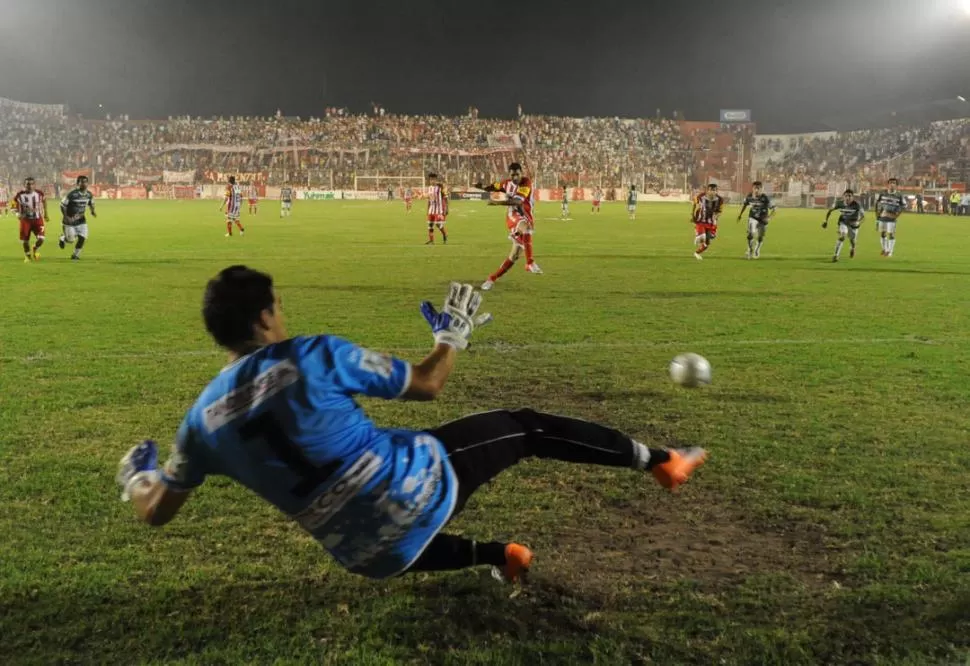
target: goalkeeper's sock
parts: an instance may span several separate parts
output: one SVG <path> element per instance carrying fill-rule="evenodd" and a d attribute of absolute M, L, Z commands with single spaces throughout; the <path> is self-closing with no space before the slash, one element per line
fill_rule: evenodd
<path fill-rule="evenodd" d="M 502 567 L 506 565 L 506 549 L 508 544 L 493 542 L 480 543 L 463 537 L 447 534 L 438 534 L 428 545 L 417 561 L 410 567 L 409 571 L 444 571 L 461 569 L 479 565 L 488 565 Z"/>
<path fill-rule="evenodd" d="M 493 282 L 497 281 L 498 279 L 511 269 L 515 262 L 507 258 L 503 263 L 498 270 L 489 276 L 489 280 Z"/>
<path fill-rule="evenodd" d="M 531 234 L 524 234 L 523 239 L 523 243 L 525 247 L 525 251 L 526 259 L 527 266 L 534 264 L 533 246 L 532 242 L 533 238 Z"/>

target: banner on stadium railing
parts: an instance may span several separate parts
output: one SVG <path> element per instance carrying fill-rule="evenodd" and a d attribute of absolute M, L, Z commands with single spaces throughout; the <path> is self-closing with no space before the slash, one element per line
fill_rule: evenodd
<path fill-rule="evenodd" d="M 146 173 L 136 172 L 120 169 L 116 169 L 114 173 L 117 183 L 122 186 L 131 185 L 135 185 L 141 183 L 150 183 L 161 182 L 163 178 L 162 173 Z"/>
<path fill-rule="evenodd" d="M 502 148 L 507 150 L 522 149 L 521 140 L 519 135 L 514 133 L 500 134 L 496 133 L 487 135 L 487 140 L 490 147 L 495 148 Z"/>
<path fill-rule="evenodd" d="M 118 189 L 118 198 L 123 199 L 147 199 L 147 192 L 145 188 L 140 186 L 126 186 Z"/>
<path fill-rule="evenodd" d="M 195 174 L 195 170 L 185 171 L 176 171 L 164 170 L 162 173 L 162 178 L 163 182 L 171 184 L 190 184 L 194 182 Z"/>
<path fill-rule="evenodd" d="M 203 151 L 225 153 L 251 153 L 255 150 L 254 146 L 227 145 L 215 144 L 168 144 L 158 151 L 162 153 L 166 152 L 183 151 Z"/>
<path fill-rule="evenodd" d="M 296 194 L 298 199 L 313 200 L 335 200 L 337 192 L 331 191 L 319 191 L 309 190 L 307 191 L 297 191 Z"/>
<path fill-rule="evenodd" d="M 256 182 L 264 182 L 268 179 L 266 172 L 224 172 L 212 170 L 206 170 L 203 174 L 204 180 L 211 183 L 224 183 L 228 181 L 229 176 L 235 176 L 237 183 Z"/>
<path fill-rule="evenodd" d="M 722 109 L 720 112 L 720 123 L 752 123 L 752 114 L 751 110 L 727 109 Z"/>
<path fill-rule="evenodd" d="M 149 196 L 150 199 L 167 199 L 174 198 L 174 186 L 170 184 L 161 183 L 153 186 Z"/>
<path fill-rule="evenodd" d="M 475 157 L 506 153 L 515 149 L 513 148 L 487 148 L 470 150 L 429 147 L 394 147 L 389 151 L 393 154 L 426 155 L 433 156 L 437 155 L 455 157 Z"/>
<path fill-rule="evenodd" d="M 81 169 L 79 170 L 64 170 L 61 174 L 61 184 L 64 186 L 68 186 L 73 187 L 76 183 L 77 178 L 82 175 L 91 179 L 93 174 L 91 169 Z"/>
<path fill-rule="evenodd" d="M 154 199 L 196 199 L 199 193 L 196 187 L 191 185 L 176 185 L 161 183 L 152 187 L 149 198 Z"/>

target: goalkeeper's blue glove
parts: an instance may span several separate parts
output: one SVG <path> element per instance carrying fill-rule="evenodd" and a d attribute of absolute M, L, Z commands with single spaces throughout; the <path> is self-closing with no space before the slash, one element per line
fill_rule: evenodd
<path fill-rule="evenodd" d="M 134 447 L 121 459 L 116 480 L 123 489 L 121 497 L 122 501 L 129 501 L 133 485 L 146 479 L 150 480 L 158 478 L 158 451 L 156 443 L 151 440 L 146 440 Z"/>
<path fill-rule="evenodd" d="M 440 312 L 428 301 L 423 302 L 420 307 L 422 315 L 431 327 L 436 343 L 445 344 L 462 350 L 467 348 L 469 339 L 475 327 L 481 327 L 492 321 L 492 315 L 488 313 L 476 316 L 483 296 L 470 285 L 452 282 L 443 308 Z"/>

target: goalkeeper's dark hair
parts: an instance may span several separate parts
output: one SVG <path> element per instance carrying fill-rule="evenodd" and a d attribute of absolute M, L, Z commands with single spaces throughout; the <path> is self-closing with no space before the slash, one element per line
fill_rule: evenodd
<path fill-rule="evenodd" d="M 520 163 L 518 162 L 511 162 L 508 167 L 508 171 L 522 171 L 522 167 Z"/>
<path fill-rule="evenodd" d="M 844 195 L 847 195 L 852 196 L 856 193 L 850 188 L 845 190 Z"/>
<path fill-rule="evenodd" d="M 206 329 L 219 345 L 229 349 L 243 345 L 254 338 L 253 328 L 260 320 L 262 311 L 274 309 L 273 279 L 269 275 L 249 268 L 243 265 L 234 265 L 223 270 L 207 284 L 203 301 L 202 313 Z"/>
<path fill-rule="evenodd" d="M 763 187 L 763 183 L 760 181 L 755 181 L 752 183 L 752 187 L 755 188 L 759 188 Z"/>

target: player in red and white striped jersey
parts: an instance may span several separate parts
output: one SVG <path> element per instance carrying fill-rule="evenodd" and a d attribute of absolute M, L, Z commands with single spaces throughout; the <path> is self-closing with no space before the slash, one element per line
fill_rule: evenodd
<path fill-rule="evenodd" d="M 9 194 L 6 185 L 0 183 L 0 216 L 6 217 L 8 213 L 9 205 Z"/>
<path fill-rule="evenodd" d="M 38 260 L 40 256 L 37 250 L 43 245 L 45 238 L 45 221 L 47 217 L 47 205 L 44 193 L 34 187 L 34 180 L 31 176 L 24 181 L 24 189 L 15 194 L 14 203 L 20 222 L 19 236 L 22 243 L 26 263 Z M 35 244 L 31 249 L 30 238 L 32 233 L 35 237 Z"/>
<path fill-rule="evenodd" d="M 703 259 L 702 254 L 706 251 L 717 236 L 718 221 L 724 206 L 724 200 L 718 193 L 718 187 L 717 183 L 710 183 L 705 191 L 699 194 L 694 201 L 692 220 L 695 227 L 695 244 L 694 257 L 699 260 Z"/>
<path fill-rule="evenodd" d="M 448 204 L 443 183 L 436 173 L 428 173 L 429 184 L 428 191 L 428 212 L 427 216 L 428 228 L 428 240 L 426 244 L 434 244 L 434 229 L 436 226 L 442 235 L 443 243 L 447 244 L 448 239 L 445 225 L 448 212 Z"/>
<path fill-rule="evenodd" d="M 486 291 L 492 289 L 494 283 L 512 267 L 524 251 L 526 258 L 526 271 L 535 274 L 541 274 L 542 270 L 534 260 L 533 249 L 534 214 L 533 209 L 535 194 L 531 179 L 524 174 L 521 166 L 517 161 L 509 165 L 509 177 L 503 181 L 485 185 L 478 182 L 475 186 L 488 192 L 500 193 L 504 197 L 498 200 L 493 199 L 489 201 L 489 205 L 500 205 L 508 207 L 506 221 L 509 237 L 512 241 L 512 250 L 501 266 L 482 284 L 481 289 Z"/>
<path fill-rule="evenodd" d="M 224 201 L 219 210 L 225 209 L 226 215 L 226 226 L 227 230 L 226 237 L 231 237 L 234 223 L 238 228 L 241 236 L 243 236 L 245 230 L 240 220 L 242 195 L 242 187 L 236 183 L 235 176 L 230 176 L 228 180 Z"/>

